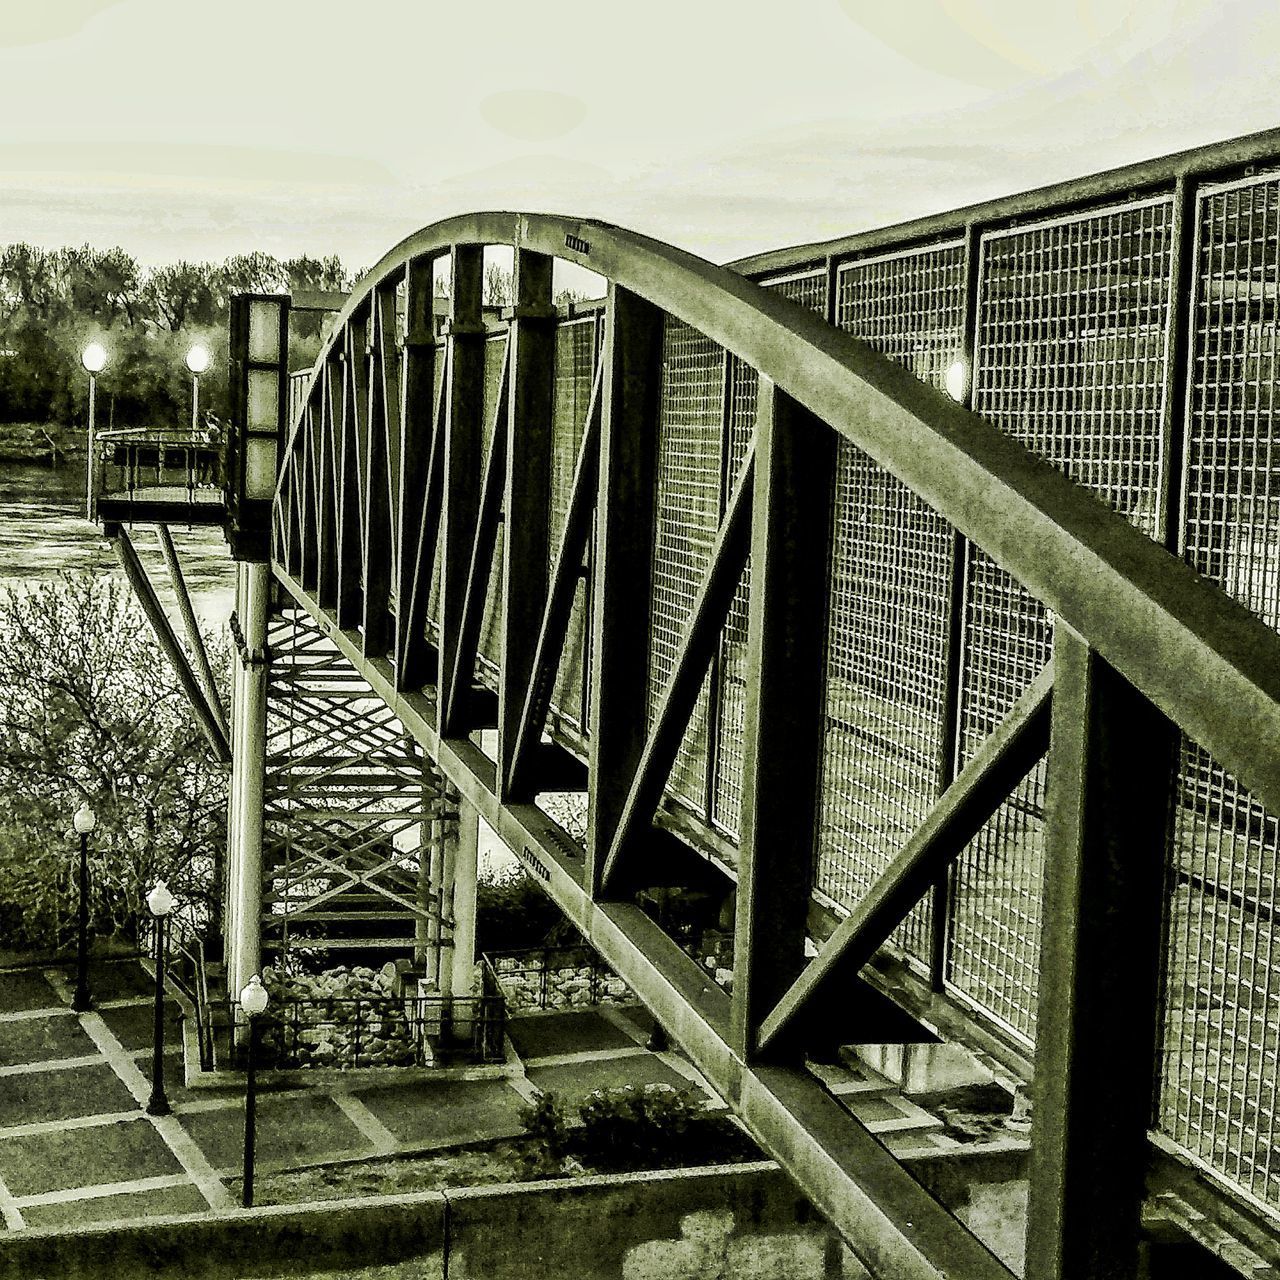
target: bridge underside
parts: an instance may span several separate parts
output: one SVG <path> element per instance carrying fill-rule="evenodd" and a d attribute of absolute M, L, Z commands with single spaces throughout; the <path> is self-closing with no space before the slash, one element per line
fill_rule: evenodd
<path fill-rule="evenodd" d="M 531 215 L 475 215 L 430 227 L 388 254 L 348 302 L 314 371 L 298 383 L 273 509 L 271 569 L 285 608 L 267 644 L 264 565 L 237 609 L 245 628 L 235 736 L 276 757 L 258 849 L 235 854 L 240 888 L 267 885 L 266 941 L 352 922 L 343 895 L 378 894 L 404 931 L 446 916 L 434 825 L 454 802 L 492 826 L 878 1276 L 1009 1275 L 830 1094 L 808 1065 L 842 1045 L 938 1036 L 975 1045 L 1035 1085 L 1027 1275 L 1039 1278 L 1134 1274 L 1159 1260 L 1141 1229 L 1143 1204 L 1164 1188 L 1215 1214 L 1268 1260 L 1280 1253 L 1277 1113 L 1280 941 L 1274 933 L 1280 839 L 1280 516 L 1271 412 L 1280 383 L 1280 179 L 1268 171 L 1280 139 L 1268 136 L 833 245 L 767 256 L 733 273 L 614 227 Z M 564 310 L 551 305 L 556 258 L 603 274 L 608 299 Z M 258 648 L 280 653 L 281 740 L 255 727 Z M 481 306 L 486 245 L 514 251 L 514 304 L 502 312 Z M 232 890 L 246 958 L 261 905 Z M 252 811 L 252 778 L 239 760 L 239 820 Z M 435 325 L 436 279 L 447 280 L 448 319 Z"/>

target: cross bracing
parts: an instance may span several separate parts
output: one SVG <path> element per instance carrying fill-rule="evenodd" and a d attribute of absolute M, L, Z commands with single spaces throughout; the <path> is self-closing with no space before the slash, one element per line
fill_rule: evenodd
<path fill-rule="evenodd" d="M 431 857 L 441 839 L 442 826 L 456 818 L 456 802 L 425 760 L 420 746 L 307 614 L 292 608 L 274 617 L 268 634 L 269 652 L 262 946 L 284 958 L 296 948 L 323 951 L 381 948 L 393 955 L 405 955 L 430 926 L 442 937 L 439 894 L 429 881 Z"/>
<path fill-rule="evenodd" d="M 1144 1179 L 1159 1152 L 1188 1162 L 1264 1224 L 1280 1207 L 1276 1114 L 1280 955 L 1274 932 L 1280 724 L 1272 449 L 1280 189 L 1263 168 L 1280 144 L 1269 135 L 855 239 L 763 256 L 729 271 L 604 224 L 530 215 L 473 215 L 429 227 L 388 254 L 351 298 L 308 384 L 289 442 L 275 508 L 274 573 L 461 793 L 496 829 L 873 1267 L 888 1275 L 1000 1275 L 1004 1269 L 916 1187 L 804 1069 L 805 1054 L 885 1028 L 885 990 L 928 1027 L 968 1036 L 1037 1074 L 1028 1275 L 1133 1274 Z M 673 887 L 735 918 L 731 993 L 716 986 L 644 907 Z M 601 272 L 610 292 L 590 323 L 604 334 L 598 361 L 561 359 L 571 323 L 549 305 L 554 257 Z M 509 315 L 486 317 L 479 304 L 483 245 L 515 247 L 517 299 Z M 552 790 L 584 796 L 588 836 L 578 843 L 530 802 Z M 434 261 L 451 264 L 451 316 L 439 335 L 428 324 Z M 589 695 L 575 706 L 562 672 L 572 651 Z M 961 405 L 939 391 L 959 363 Z"/>

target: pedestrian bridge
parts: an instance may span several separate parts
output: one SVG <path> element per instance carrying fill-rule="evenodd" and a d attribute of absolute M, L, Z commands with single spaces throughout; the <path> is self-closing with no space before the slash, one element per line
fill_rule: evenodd
<path fill-rule="evenodd" d="M 333 723 L 361 721 L 346 772 L 368 781 L 380 757 L 408 795 L 426 774 L 443 779 L 413 820 L 488 822 L 878 1276 L 996 1277 L 1010 1274 L 827 1091 L 811 1067 L 845 1044 L 957 1039 L 1034 1082 L 1027 1275 L 1138 1275 L 1142 1204 L 1162 1185 L 1216 1206 L 1265 1258 L 1280 1223 L 1277 1123 L 1280 951 L 1275 919 L 1280 777 L 1280 362 L 1280 135 L 1264 135 L 917 222 L 721 266 L 604 222 L 537 214 L 479 213 L 430 225 L 391 250 L 353 292 L 285 414 L 284 369 L 269 298 L 242 306 L 243 391 L 229 465 L 243 490 L 256 397 L 278 395 L 283 417 L 268 550 L 250 545 L 251 502 L 240 502 L 241 575 L 228 940 L 233 970 L 255 968 L 295 907 L 271 852 L 272 822 L 311 823 L 310 867 L 364 890 L 375 879 L 437 950 L 461 914 L 430 884 L 417 899 L 394 851 L 352 861 L 303 782 L 271 782 L 290 747 L 263 743 L 265 682 L 311 680 L 309 697 L 361 682 Z M 482 304 L 484 261 L 495 245 L 514 254 L 514 299 L 502 311 Z M 598 273 L 604 298 L 554 306 L 558 260 Z M 294 715 L 289 742 L 314 731 L 318 714 Z"/>

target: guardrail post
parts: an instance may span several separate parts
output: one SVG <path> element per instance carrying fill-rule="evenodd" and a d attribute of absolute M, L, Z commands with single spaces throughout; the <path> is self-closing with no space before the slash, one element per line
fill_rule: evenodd
<path fill-rule="evenodd" d="M 732 1038 L 735 1050 L 745 1057 L 753 1055 L 759 1023 L 805 967 L 804 943 L 818 825 L 825 686 L 825 651 L 836 440 L 834 432 L 761 376 L 758 397 L 747 658 L 749 675 L 744 722 L 741 828 L 734 947 Z"/>
<path fill-rule="evenodd" d="M 1148 1131 L 1153 1116 L 1159 1020 L 1158 1006 L 1164 877 L 1177 735 L 1171 723 L 1060 619 L 1055 630 L 1055 676 L 1047 788 L 1045 872 L 1027 1241 L 1026 1280 L 1079 1280 L 1137 1275 Z"/>
<path fill-rule="evenodd" d="M 402 392 L 400 464 L 397 538 L 399 543 L 395 675 L 398 689 L 417 689 L 429 679 L 425 630 L 430 581 L 437 549 L 435 522 L 427 529 L 431 455 L 435 428 L 434 377 L 436 355 L 434 328 L 432 258 L 412 259 L 407 268 L 406 325 Z"/>
<path fill-rule="evenodd" d="M 463 631 L 469 571 L 480 508 L 485 341 L 481 307 L 483 259 L 482 245 L 459 245 L 452 248 L 452 296 L 447 328 L 447 364 L 445 374 L 445 446 L 442 492 L 439 612 L 438 731 L 443 738 L 461 729 L 466 707 L 451 705 L 449 696 Z M 471 681 L 469 673 L 464 680 L 469 691 Z"/>
<path fill-rule="evenodd" d="M 520 722 L 531 677 L 547 590 L 550 534 L 549 521 L 552 427 L 555 381 L 555 313 L 552 303 L 552 258 L 517 247 L 514 260 L 514 300 L 509 327 L 510 363 L 503 538 L 501 663 L 497 786 L 499 797 L 505 797 L 518 741 Z"/>
<path fill-rule="evenodd" d="M 597 893 L 604 861 L 612 842 L 646 741 L 651 607 L 648 585 L 651 578 L 656 516 L 657 443 L 660 420 L 664 313 L 624 288 L 610 282 L 607 311 L 591 631 L 592 660 L 589 717 L 591 789 L 589 799 L 585 884 L 592 897 Z"/>

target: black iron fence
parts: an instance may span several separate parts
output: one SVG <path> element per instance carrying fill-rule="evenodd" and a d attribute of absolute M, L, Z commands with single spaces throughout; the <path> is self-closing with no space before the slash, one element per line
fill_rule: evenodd
<path fill-rule="evenodd" d="M 384 997 L 338 997 L 274 1000 L 259 1018 L 258 1066 L 269 1069 L 430 1067 L 444 1065 L 498 1063 L 504 1060 L 505 1008 L 501 995 L 484 994 L 460 997 L 388 994 Z M 218 1068 L 241 1068 L 247 1039 L 247 1019 L 237 1000 L 214 1006 L 214 1063 Z"/>
<path fill-rule="evenodd" d="M 561 1008 L 588 1007 L 604 1003 L 623 1002 L 634 998 L 624 981 L 607 966 L 593 949 L 585 944 L 522 949 L 499 953 L 491 952 L 485 956 L 508 1007 L 512 1012 Z"/>

